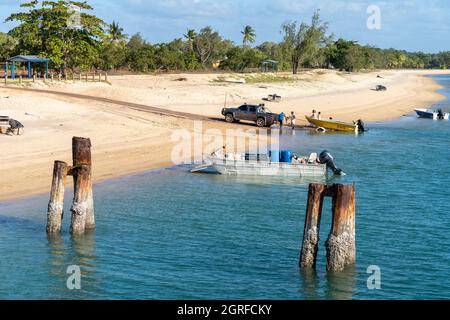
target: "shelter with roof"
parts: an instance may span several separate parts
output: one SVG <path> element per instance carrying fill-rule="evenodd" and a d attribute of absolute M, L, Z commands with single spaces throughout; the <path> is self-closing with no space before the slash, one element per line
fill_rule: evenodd
<path fill-rule="evenodd" d="M 263 72 L 274 71 L 272 72 L 277 72 L 278 70 L 278 66 L 279 62 L 277 61 L 272 60 L 268 59 L 270 60 L 265 60 L 261 62 L 261 68 Z"/>
<path fill-rule="evenodd" d="M 49 70 L 48 65 L 51 59 L 43 58 L 33 55 L 20 55 L 9 58 L 6 62 L 5 77 L 7 78 L 8 77 L 9 65 L 11 65 L 11 77 L 14 81 L 15 77 L 15 71 L 16 63 L 26 63 L 28 68 L 28 78 L 32 78 L 34 69 L 36 64 L 45 64 L 46 71 L 46 75 L 47 79 L 48 77 Z"/>

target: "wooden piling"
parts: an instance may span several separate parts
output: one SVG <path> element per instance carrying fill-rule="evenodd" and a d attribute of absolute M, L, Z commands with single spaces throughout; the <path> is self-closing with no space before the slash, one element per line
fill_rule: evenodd
<path fill-rule="evenodd" d="M 86 229 L 95 229 L 95 218 L 93 197 L 91 169 L 92 165 L 91 150 L 91 143 L 90 139 L 86 138 L 77 137 L 73 137 L 72 143 L 73 167 L 82 166 L 88 166 L 90 169 L 87 183 L 88 183 L 86 217 L 85 221 L 86 225 Z M 76 178 L 74 175 L 74 182 L 76 185 Z"/>
<path fill-rule="evenodd" d="M 82 80 L 82 74 L 80 71 L 79 78 L 80 83 Z"/>
<path fill-rule="evenodd" d="M 332 226 L 328 239 L 326 242 L 327 258 L 327 271 L 340 271 L 344 270 L 345 266 L 354 263 L 356 258 L 355 229 L 356 195 L 354 185 L 344 185 L 338 184 L 334 186 L 332 210 L 333 211 Z"/>
<path fill-rule="evenodd" d="M 51 81 L 53 84 L 54 80 L 54 75 L 55 74 L 51 73 Z"/>
<path fill-rule="evenodd" d="M 319 235 L 323 201 L 327 187 L 326 185 L 320 184 L 310 184 L 309 188 L 304 231 L 299 265 L 302 268 L 315 268 L 318 249 Z"/>
<path fill-rule="evenodd" d="M 48 206 L 47 223 L 47 233 L 51 234 L 60 232 L 63 215 L 63 208 L 64 196 L 66 180 L 67 175 L 70 168 L 65 162 L 59 161 L 55 161 L 54 165 L 53 176 L 50 198 Z"/>
<path fill-rule="evenodd" d="M 89 201 L 90 191 L 91 170 L 90 166 L 84 165 L 80 165 L 72 169 L 72 174 L 74 178 L 74 196 L 73 203 L 71 208 L 72 216 L 71 222 L 71 226 L 70 230 L 72 235 L 80 235 L 84 233 L 86 229 L 86 222 L 90 204 Z"/>
<path fill-rule="evenodd" d="M 108 73 L 105 73 L 105 82 L 108 82 Z"/>

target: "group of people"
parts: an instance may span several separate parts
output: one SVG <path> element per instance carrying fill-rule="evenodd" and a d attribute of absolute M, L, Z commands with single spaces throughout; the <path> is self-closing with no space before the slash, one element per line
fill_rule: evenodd
<path fill-rule="evenodd" d="M 322 117 L 321 112 L 316 112 L 318 111 L 314 110 L 312 112 L 312 116 L 311 114 L 310 118 L 320 120 L 322 120 Z"/>
<path fill-rule="evenodd" d="M 286 116 L 283 111 L 279 114 L 279 118 L 278 121 L 280 125 L 280 127 L 283 127 L 285 125 L 290 125 L 294 130 L 296 123 L 296 116 L 293 110 L 289 116 Z M 322 120 L 322 115 L 320 111 L 318 112 L 315 110 L 313 110 L 311 115 L 310 118 L 320 120 Z"/>
<path fill-rule="evenodd" d="M 284 124 L 288 124 L 289 125 L 294 129 L 296 124 L 296 116 L 293 110 L 289 116 L 286 116 L 283 111 L 279 114 L 279 118 L 278 120 L 281 128 Z"/>

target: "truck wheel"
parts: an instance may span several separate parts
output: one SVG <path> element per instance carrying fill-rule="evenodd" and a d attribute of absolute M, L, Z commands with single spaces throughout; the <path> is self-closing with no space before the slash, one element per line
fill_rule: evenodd
<path fill-rule="evenodd" d="M 235 122 L 235 120 L 233 116 L 233 114 L 229 113 L 230 114 L 226 114 L 225 119 L 225 120 L 227 123 L 231 123 Z"/>
<path fill-rule="evenodd" d="M 266 123 L 265 124 L 265 119 L 263 118 L 258 118 L 256 122 L 256 125 L 259 127 L 265 127 Z"/>

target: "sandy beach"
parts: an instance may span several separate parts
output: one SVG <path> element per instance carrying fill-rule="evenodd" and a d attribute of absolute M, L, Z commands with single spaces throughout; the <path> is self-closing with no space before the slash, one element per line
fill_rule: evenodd
<path fill-rule="evenodd" d="M 302 119 L 314 109 L 320 110 L 324 116 L 332 116 L 336 119 L 349 120 L 362 119 L 367 122 L 395 119 L 417 107 L 425 107 L 443 98 L 435 92 L 440 88 L 433 80 L 423 75 L 442 73 L 438 71 L 384 71 L 350 74 L 324 70 L 303 71 L 297 76 L 280 74 L 275 78 L 262 78 L 258 75 L 214 74 L 182 74 L 109 76 L 110 83 L 36 83 L 31 86 L 41 92 L 20 91 L 0 84 L 0 115 L 7 115 L 22 122 L 25 126 L 25 134 L 20 136 L 0 135 L 0 145 L 3 149 L 0 170 L 0 197 L 2 201 L 49 192 L 51 182 L 51 174 L 54 160 L 71 161 L 71 138 L 75 136 L 90 137 L 93 145 L 94 178 L 95 182 L 136 172 L 173 165 L 171 155 L 175 142 L 170 138 L 175 129 L 194 130 L 194 120 L 200 120 L 204 117 L 221 117 L 220 112 L 224 105 L 231 106 L 243 103 L 262 103 L 261 98 L 274 93 L 284 97 L 281 103 L 265 103 L 274 112 L 296 112 L 298 118 Z M 201 130 L 216 129 L 223 133 L 227 128 L 256 129 L 250 126 L 203 120 Z M 389 91 L 379 93 L 373 90 L 378 83 L 387 86 Z M 83 98 L 56 94 L 59 93 L 83 94 Z M 187 113 L 195 116 L 178 116 L 169 112 Z M 114 103 L 92 99 L 101 98 L 119 101 Z M 132 108 L 127 103 L 140 104 L 143 108 Z M 168 115 L 154 110 L 169 110 Z M 145 110 L 145 105 L 156 109 Z M 234 83 L 243 80 L 247 83 Z"/>

